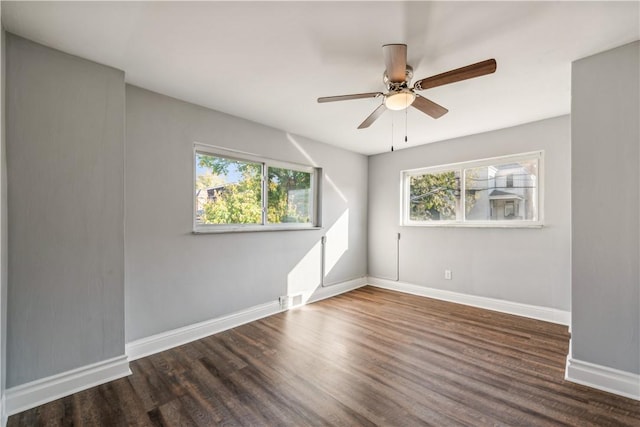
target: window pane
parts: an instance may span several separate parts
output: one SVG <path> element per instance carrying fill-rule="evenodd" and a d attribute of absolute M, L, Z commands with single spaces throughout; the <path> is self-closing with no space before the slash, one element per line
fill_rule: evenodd
<path fill-rule="evenodd" d="M 465 206 L 466 220 L 472 221 L 477 220 L 485 221 L 502 220 L 516 220 L 537 221 L 537 210 L 538 159 L 533 159 L 482 167 L 465 169 Z"/>
<path fill-rule="evenodd" d="M 262 224 L 262 187 L 261 182 L 262 164 L 237 160 L 201 153 L 196 153 L 195 161 L 196 171 L 195 193 L 196 197 L 196 224 Z"/>
<path fill-rule="evenodd" d="M 411 221 L 423 221 L 456 220 L 457 202 L 459 195 L 459 175 L 457 171 L 446 171 L 438 173 L 429 173 L 410 177 L 409 190 L 409 216 Z"/>
<path fill-rule="evenodd" d="M 267 221 L 270 223 L 311 223 L 312 219 L 312 196 L 311 179 L 312 173 L 282 168 L 268 167 L 268 202 Z"/>

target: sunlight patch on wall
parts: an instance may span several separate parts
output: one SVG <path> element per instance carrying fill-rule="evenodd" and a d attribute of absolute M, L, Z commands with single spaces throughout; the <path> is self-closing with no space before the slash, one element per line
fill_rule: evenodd
<path fill-rule="evenodd" d="M 308 153 L 302 147 L 295 139 L 291 134 L 287 133 L 286 136 L 290 143 L 305 157 L 310 164 L 310 165 L 315 167 L 319 167 Z"/>
<path fill-rule="evenodd" d="M 341 258 L 348 249 L 349 225 L 349 210 L 347 209 L 329 229 L 326 234 L 326 238 L 324 246 L 324 256 L 323 249 L 322 240 L 318 241 L 291 270 L 288 274 L 287 279 L 287 295 L 290 297 L 301 295 L 301 303 L 306 304 L 317 288 L 321 286 L 323 278 L 335 267 Z"/>
<path fill-rule="evenodd" d="M 302 303 L 306 303 L 316 289 L 320 286 L 321 280 L 321 243 L 319 240 L 293 268 L 289 273 L 287 279 L 287 295 L 292 296 L 302 294 Z"/>
<path fill-rule="evenodd" d="M 303 155 L 310 165 L 316 167 L 320 167 L 299 143 L 295 139 L 291 134 L 287 133 L 286 136 L 290 143 Z M 334 190 L 345 203 L 349 202 L 344 194 L 338 187 L 332 179 L 328 175 L 324 175 L 324 179 Z"/>
<path fill-rule="evenodd" d="M 302 296 L 302 304 L 306 303 L 318 287 L 322 286 L 324 278 L 331 272 L 348 249 L 349 235 L 349 211 L 347 208 L 333 225 L 329 227 L 323 239 L 317 242 L 290 271 L 287 278 L 287 297 Z M 287 132 L 286 136 L 289 142 L 299 151 L 309 164 L 315 167 L 320 167 L 296 139 Z M 329 175 L 324 175 L 323 179 L 346 204 L 348 200 Z"/>
<path fill-rule="evenodd" d="M 331 186 L 341 199 L 346 203 L 349 202 L 344 194 L 337 186 L 334 182 L 329 175 L 324 175 L 325 181 L 331 185 Z"/>
<path fill-rule="evenodd" d="M 326 234 L 324 276 L 325 278 L 336 265 L 345 252 L 349 249 L 349 210 L 347 209 L 331 227 Z"/>

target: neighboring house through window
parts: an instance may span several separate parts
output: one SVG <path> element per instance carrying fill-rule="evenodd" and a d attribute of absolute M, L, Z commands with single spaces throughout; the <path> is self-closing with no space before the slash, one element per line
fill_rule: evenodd
<path fill-rule="evenodd" d="M 436 166 L 404 171 L 402 173 L 403 186 L 402 225 L 459 225 L 482 226 L 529 226 L 542 224 L 542 184 L 541 174 L 543 153 L 536 152 L 518 155 L 506 156 L 449 165 Z"/>

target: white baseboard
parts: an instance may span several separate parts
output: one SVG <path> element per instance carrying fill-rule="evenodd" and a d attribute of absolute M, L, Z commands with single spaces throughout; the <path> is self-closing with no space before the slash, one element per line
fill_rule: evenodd
<path fill-rule="evenodd" d="M 9 416 L 72 394 L 131 374 L 128 362 L 162 351 L 275 314 L 283 311 L 278 301 L 274 301 L 246 309 L 229 315 L 180 328 L 130 342 L 126 346 L 126 355 L 107 360 L 7 389 L 4 396 L 0 397 L 0 427 L 4 427 Z M 319 288 L 310 296 L 309 303 L 334 296 L 367 285 L 366 277 L 360 278 Z"/>
<path fill-rule="evenodd" d="M 322 287 L 317 288 L 311 296 L 307 302 L 311 303 L 315 302 L 341 294 L 358 288 L 367 285 L 368 280 L 366 276 L 361 277 L 347 281 L 329 285 Z"/>
<path fill-rule="evenodd" d="M 131 361 L 163 351 L 233 328 L 283 311 L 278 301 L 274 301 L 252 307 L 224 316 L 201 322 L 136 340 L 126 344 L 126 353 Z"/>
<path fill-rule="evenodd" d="M 126 355 L 117 357 L 65 372 L 7 389 L 5 393 L 5 415 L 10 416 L 40 405 L 101 384 L 127 376 L 131 373 Z"/>
<path fill-rule="evenodd" d="M 467 305 L 476 307 L 545 321 L 565 325 L 570 325 L 570 312 L 546 307 L 531 305 L 485 297 L 471 295 L 426 287 L 409 283 L 377 278 L 373 277 L 368 277 L 368 283 L 373 286 L 391 290 Z"/>
<path fill-rule="evenodd" d="M 8 419 L 8 416 L 6 412 L 6 400 L 4 391 L 3 391 L 0 397 L 0 427 L 6 427 Z"/>
<path fill-rule="evenodd" d="M 277 300 L 256 306 L 224 316 L 133 341 L 126 345 L 126 356 L 122 356 L 11 388 L 6 390 L 5 415 L 9 416 L 82 390 L 132 374 L 128 365 L 128 360 L 133 360 L 153 354 L 284 311 Z M 347 292 L 369 284 L 377 287 L 464 304 L 507 313 L 568 325 L 570 318 L 569 313 L 559 310 L 440 290 L 407 283 L 372 277 L 363 277 L 316 289 L 306 303 L 311 303 Z M 569 375 L 569 362 L 567 372 L 567 379 L 587 382 L 590 377 L 579 374 L 585 372 L 583 361 L 579 366 L 573 362 L 573 371 L 576 375 Z M 623 381 L 628 387 L 638 381 L 637 376 Z M 0 421 L 6 422 L 6 417 Z"/>
<path fill-rule="evenodd" d="M 280 312 L 284 311 L 279 302 L 275 301 L 259 305 L 224 316 L 201 322 L 133 341 L 126 345 L 126 353 L 130 361 L 138 359 L 224 331 Z M 313 302 L 343 293 L 357 288 L 366 285 L 366 277 L 360 278 L 316 289 L 310 297 L 307 303 Z"/>
<path fill-rule="evenodd" d="M 565 379 L 572 382 L 633 399 L 640 400 L 640 375 L 603 366 L 575 359 L 568 357 L 565 375 Z"/>

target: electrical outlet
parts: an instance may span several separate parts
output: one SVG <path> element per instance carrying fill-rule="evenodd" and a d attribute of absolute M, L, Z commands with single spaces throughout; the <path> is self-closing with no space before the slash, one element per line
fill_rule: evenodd
<path fill-rule="evenodd" d="M 452 271 L 447 269 L 444 273 L 445 279 L 446 280 L 452 280 Z"/>

